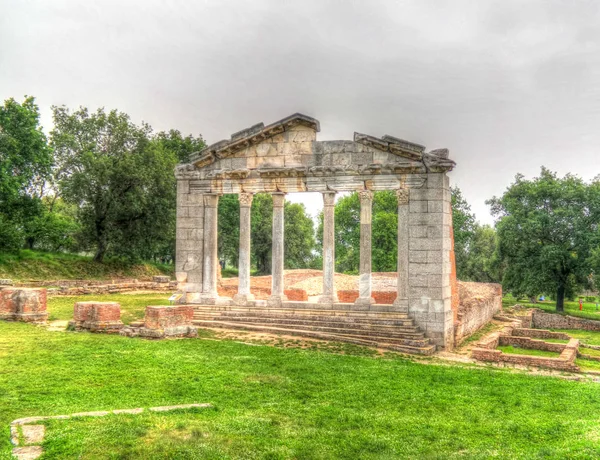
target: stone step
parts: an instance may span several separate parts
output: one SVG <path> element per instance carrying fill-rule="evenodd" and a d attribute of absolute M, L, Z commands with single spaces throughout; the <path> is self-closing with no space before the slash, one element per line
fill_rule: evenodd
<path fill-rule="evenodd" d="M 397 342 L 403 339 L 390 339 L 365 337 L 331 333 L 309 330 L 284 328 L 243 323 L 230 323 L 222 321 L 202 321 L 202 327 L 254 331 L 268 333 L 299 336 L 324 340 L 351 343 L 359 345 L 381 348 L 410 354 L 429 355 L 435 353 L 435 346 L 428 343 L 421 346 L 416 346 Z M 194 323 L 199 323 L 200 321 L 194 321 Z"/>
<path fill-rule="evenodd" d="M 354 324 L 376 325 L 396 327 L 410 327 L 414 325 L 413 319 L 389 319 L 340 316 L 316 315 L 277 314 L 269 312 L 201 312 L 197 311 L 193 314 L 195 319 L 215 318 L 234 318 L 238 319 L 243 318 L 252 318 L 263 319 L 261 318 L 307 321 L 320 321 L 341 323 Z"/>
<path fill-rule="evenodd" d="M 429 339 L 425 338 L 423 333 L 397 333 L 372 331 L 344 328 L 284 324 L 280 323 L 266 324 L 247 323 L 239 322 L 199 320 L 194 320 L 193 324 L 197 326 L 204 327 L 240 328 L 245 329 L 256 327 L 283 330 L 298 330 L 339 335 L 349 337 L 355 337 L 369 341 L 383 341 L 395 344 L 414 346 L 424 346 L 429 345 Z"/>
<path fill-rule="evenodd" d="M 379 311 L 363 311 L 341 310 L 331 309 L 327 310 L 321 309 L 290 309 L 259 307 L 225 306 L 217 306 L 193 305 L 196 312 L 204 312 L 208 311 L 213 312 L 266 312 L 278 314 L 288 314 L 322 316 L 344 316 L 362 318 L 397 319 L 409 319 L 407 313 Z"/>
<path fill-rule="evenodd" d="M 345 328 L 377 331 L 393 333 L 395 332 L 418 333 L 419 331 L 418 327 L 413 325 L 412 321 L 404 320 L 399 325 L 395 324 L 382 324 L 378 322 L 349 320 L 345 319 L 341 320 L 334 318 L 324 318 L 312 319 L 316 317 L 303 318 L 284 316 L 248 316 L 216 314 L 195 314 L 193 320 L 212 320 L 231 321 L 251 323 L 277 323 L 293 325 L 320 326 L 334 327 L 343 329 Z M 394 323 L 388 320 L 386 323 Z"/>

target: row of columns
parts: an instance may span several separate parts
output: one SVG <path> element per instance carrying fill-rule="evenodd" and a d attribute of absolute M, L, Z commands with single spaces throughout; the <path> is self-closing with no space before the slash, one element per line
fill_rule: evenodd
<path fill-rule="evenodd" d="M 219 299 L 217 291 L 217 270 L 218 194 L 209 194 L 204 196 L 204 248 L 203 280 L 201 301 L 210 304 L 218 303 Z M 364 306 L 373 305 L 371 272 L 372 248 L 372 212 L 373 192 L 369 190 L 359 191 L 360 201 L 360 253 L 359 296 L 355 303 Z M 323 293 L 318 302 L 324 304 L 332 304 L 338 302 L 335 287 L 335 219 L 334 208 L 336 191 L 322 192 L 324 205 L 323 216 Z M 276 306 L 287 299 L 284 293 L 284 213 L 285 193 L 278 192 L 273 194 L 272 247 L 272 286 L 271 295 L 268 300 L 269 305 Z M 239 279 L 238 292 L 233 299 L 236 304 L 245 305 L 254 300 L 254 296 L 250 292 L 251 234 L 251 207 L 254 194 L 241 192 L 238 196 L 240 205 Z M 408 311 L 408 190 L 400 188 L 397 192 L 398 206 L 398 294 L 394 305 L 401 311 Z"/>

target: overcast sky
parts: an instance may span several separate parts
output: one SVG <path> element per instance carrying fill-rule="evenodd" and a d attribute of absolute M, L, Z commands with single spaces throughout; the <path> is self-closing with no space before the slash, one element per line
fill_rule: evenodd
<path fill-rule="evenodd" d="M 259 121 L 270 123 L 298 111 L 321 120 L 320 140 L 352 139 L 354 130 L 378 136 L 389 134 L 425 145 L 430 149 L 448 147 L 457 165 L 450 182 L 460 187 L 481 222 L 492 223 L 485 200 L 502 192 L 518 172 L 534 176 L 542 164 L 562 174 L 572 172 L 588 180 L 600 173 L 600 1 L 505 1 L 342 1 L 312 0 L 232 1 L 223 0 L 172 2 L 152 0 L 128 1 L 0 0 L 0 98 L 34 95 L 42 111 L 45 130 L 51 129 L 50 105 L 117 108 L 129 114 L 135 122 L 147 121 L 157 130 L 175 128 L 185 133 L 201 134 L 211 144 Z M 305 199 L 312 214 L 321 208 L 320 196 Z"/>

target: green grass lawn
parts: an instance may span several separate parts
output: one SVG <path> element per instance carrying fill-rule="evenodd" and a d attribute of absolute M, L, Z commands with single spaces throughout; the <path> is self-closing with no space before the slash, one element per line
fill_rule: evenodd
<path fill-rule="evenodd" d="M 531 349 L 515 347 L 511 345 L 507 346 L 499 346 L 496 348 L 505 353 L 514 354 L 548 357 L 557 358 L 560 356 L 560 353 L 543 350 Z"/>
<path fill-rule="evenodd" d="M 567 334 L 573 338 L 579 339 L 581 343 L 593 345 L 600 345 L 600 332 L 593 331 L 579 330 L 574 330 L 568 329 L 570 330 L 560 329 L 553 329 L 553 331 L 559 332 L 563 332 Z"/>
<path fill-rule="evenodd" d="M 145 307 L 151 305 L 169 305 L 168 299 L 171 294 L 163 293 L 152 293 L 150 294 L 117 294 L 95 295 L 67 296 L 53 296 L 48 299 L 48 304 L 49 320 L 69 320 L 73 319 L 73 313 L 74 303 L 84 301 L 115 302 L 121 303 L 121 320 L 128 325 L 131 321 L 143 319 L 144 315 Z"/>
<path fill-rule="evenodd" d="M 599 320 L 600 322 L 600 310 L 596 310 L 596 303 L 584 302 L 583 305 L 583 310 L 579 311 L 579 302 L 577 301 L 573 302 L 565 301 L 565 311 L 563 314 L 585 318 Z M 502 303 L 504 308 L 512 307 L 516 304 L 522 305 L 528 308 L 538 308 L 552 313 L 556 313 L 556 303 L 549 300 L 536 303 L 535 304 L 523 299 L 518 300 L 510 295 L 507 295 L 503 297 Z"/>
<path fill-rule="evenodd" d="M 45 444 L 46 458 L 114 459 L 119 458 L 161 459 L 270 458 L 324 459 L 335 458 L 596 458 L 600 456 L 600 419 L 600 393 L 598 385 L 490 368 L 425 364 L 394 356 L 379 358 L 245 344 L 234 341 L 198 340 L 153 341 L 89 333 L 53 332 L 28 324 L 0 322 L 0 458 L 9 458 L 9 421 L 25 416 L 68 414 L 74 412 L 204 402 L 211 402 L 215 409 L 49 422 Z"/>

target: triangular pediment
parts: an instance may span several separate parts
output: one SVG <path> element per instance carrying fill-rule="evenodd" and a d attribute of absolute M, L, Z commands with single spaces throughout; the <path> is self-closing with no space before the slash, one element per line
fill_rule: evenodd
<path fill-rule="evenodd" d="M 191 159 L 191 163 L 198 167 L 202 167 L 212 163 L 218 159 L 230 157 L 241 151 L 248 149 L 276 136 L 290 131 L 305 130 L 309 130 L 315 133 L 320 131 L 320 125 L 318 120 L 303 114 L 297 113 L 266 126 L 262 122 L 245 129 L 232 134 L 229 140 L 222 140 L 206 147 Z"/>

